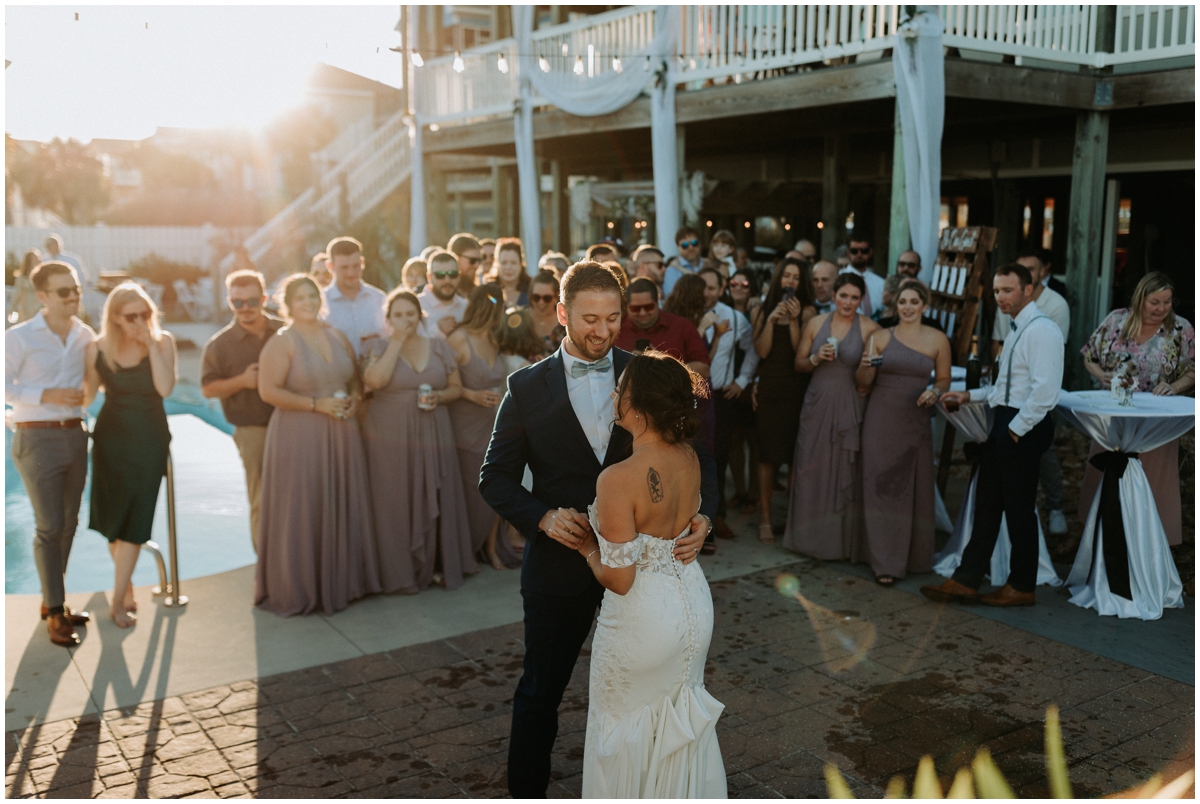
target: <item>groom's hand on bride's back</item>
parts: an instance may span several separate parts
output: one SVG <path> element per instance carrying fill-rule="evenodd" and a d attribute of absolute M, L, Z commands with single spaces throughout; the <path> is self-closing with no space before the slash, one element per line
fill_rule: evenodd
<path fill-rule="evenodd" d="M 572 508 L 559 508 L 548 510 L 539 523 L 539 529 L 556 541 L 575 551 L 582 544 L 591 533 L 591 528 L 587 517 Z"/>
<path fill-rule="evenodd" d="M 692 518 L 689 527 L 689 533 L 679 538 L 676 543 L 674 554 L 677 560 L 684 564 L 690 563 L 697 558 L 710 528 L 709 520 L 703 516 L 698 514 Z"/>

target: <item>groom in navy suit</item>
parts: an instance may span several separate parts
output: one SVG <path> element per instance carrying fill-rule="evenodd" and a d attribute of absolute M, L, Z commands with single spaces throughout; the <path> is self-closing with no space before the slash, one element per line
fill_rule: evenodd
<path fill-rule="evenodd" d="M 521 577 L 525 631 L 525 654 L 522 674 L 514 698 L 508 762 L 508 788 L 514 798 L 545 798 L 549 782 L 552 750 L 558 729 L 557 711 L 582 646 L 589 633 L 604 591 L 576 548 L 590 530 L 586 510 L 595 497 L 597 477 L 604 468 L 630 456 L 633 438 L 626 430 L 612 425 L 612 392 L 630 354 L 612 347 L 621 329 L 622 287 L 610 269 L 588 260 L 571 267 L 562 280 L 558 319 L 568 333 L 557 353 L 510 376 L 509 389 L 500 406 L 479 482 L 481 495 L 500 516 L 515 526 L 527 539 Z M 715 462 L 697 443 L 702 476 L 702 509 L 692 522 L 690 533 L 678 541 L 675 556 L 685 563 L 694 561 L 709 529 L 717 502 Z M 526 464 L 533 475 L 532 493 L 521 485 Z"/>

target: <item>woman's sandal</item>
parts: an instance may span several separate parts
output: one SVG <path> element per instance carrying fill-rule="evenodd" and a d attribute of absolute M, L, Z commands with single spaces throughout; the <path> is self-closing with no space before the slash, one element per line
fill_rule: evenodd
<path fill-rule="evenodd" d="M 897 579 L 893 576 L 887 575 L 880 575 L 875 578 L 877 584 L 886 587 L 893 587 Z"/>
<path fill-rule="evenodd" d="M 775 540 L 772 527 L 769 523 L 765 523 L 759 525 L 759 541 L 765 544 L 774 544 Z"/>

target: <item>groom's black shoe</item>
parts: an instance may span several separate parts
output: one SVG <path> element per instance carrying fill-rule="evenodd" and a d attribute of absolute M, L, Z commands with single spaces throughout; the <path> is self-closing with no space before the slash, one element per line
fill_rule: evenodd
<path fill-rule="evenodd" d="M 927 598 L 938 603 L 948 603 L 955 602 L 963 604 L 974 604 L 979 602 L 979 596 L 978 591 L 956 581 L 951 578 L 936 586 L 929 585 L 921 587 L 920 592 Z"/>

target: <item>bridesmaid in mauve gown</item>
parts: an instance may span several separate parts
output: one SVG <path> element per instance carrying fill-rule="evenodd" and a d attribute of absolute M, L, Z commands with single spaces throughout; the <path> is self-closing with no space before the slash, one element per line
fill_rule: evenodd
<path fill-rule="evenodd" d="M 276 408 L 268 426 L 265 446 L 254 604 L 284 617 L 321 611 L 329 615 L 346 607 L 353 600 L 381 590 L 373 532 L 367 471 L 353 398 L 337 398 L 357 381 L 354 355 L 344 334 L 320 323 L 321 296 L 314 281 L 305 275 L 295 275 L 286 281 L 283 300 L 290 323 L 265 345 L 259 359 L 259 395 Z"/>
<path fill-rule="evenodd" d="M 861 277 L 847 272 L 836 279 L 834 294 L 835 310 L 812 319 L 806 326 L 796 355 L 796 370 L 813 373 L 801 412 L 794 461 L 796 466 L 783 545 L 791 550 L 824 560 L 858 560 L 862 551 L 860 437 L 865 400 L 857 391 L 854 374 L 860 360 L 864 341 L 880 327 L 857 311 L 866 286 Z M 830 337 L 839 338 L 836 348 L 827 342 Z"/>
<path fill-rule="evenodd" d="M 950 383 L 950 346 L 945 334 L 921 323 L 927 300 L 924 285 L 903 283 L 897 296 L 897 313 L 901 322 L 894 328 L 878 331 L 863 352 L 856 379 L 860 386 L 874 386 L 867 405 L 862 432 L 863 505 L 869 562 L 879 584 L 889 586 L 909 572 L 922 573 L 932 571 L 935 521 L 934 472 L 930 409 Z M 872 351 L 883 359 L 878 367 L 871 367 Z M 930 379 L 936 369 L 933 390 L 929 390 Z"/>
<path fill-rule="evenodd" d="M 462 397 L 447 406 L 454 433 L 471 536 L 472 552 L 478 555 L 482 549 L 487 561 L 497 570 L 520 566 L 521 560 L 509 544 L 506 527 L 502 527 L 498 516 L 483 499 L 478 490 L 480 472 L 493 429 L 499 404 L 506 389 L 507 369 L 498 347 L 496 333 L 503 315 L 503 297 L 499 286 L 488 284 L 472 290 L 461 324 L 446 340 L 455 351 L 462 383 Z"/>
<path fill-rule="evenodd" d="M 473 556 L 468 519 L 454 435 L 447 406 L 462 393 L 454 351 L 445 341 L 420 335 L 421 308 L 416 297 L 402 288 L 389 294 L 384 307 L 392 335 L 388 340 L 377 339 L 368 351 L 364 382 L 376 390 L 364 420 L 364 438 L 372 482 L 372 498 L 383 591 L 413 594 L 429 587 L 438 572 L 448 590 L 460 588 L 464 575 L 478 572 Z M 428 410 L 418 407 L 418 387 L 423 384 L 433 388 Z"/>

